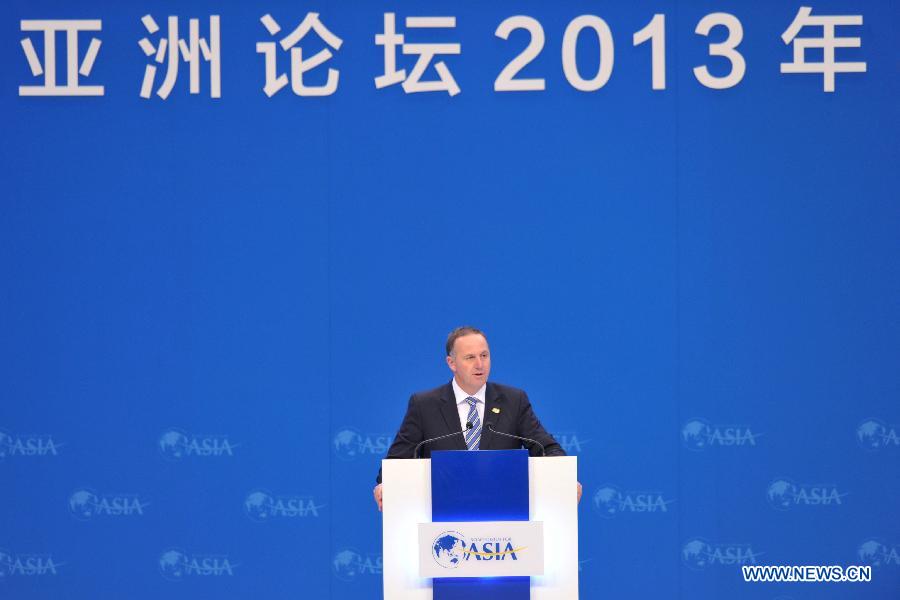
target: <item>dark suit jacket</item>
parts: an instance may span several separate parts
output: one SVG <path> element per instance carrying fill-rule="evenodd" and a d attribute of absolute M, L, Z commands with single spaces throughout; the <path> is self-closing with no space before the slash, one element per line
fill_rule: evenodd
<path fill-rule="evenodd" d="M 488 422 L 498 431 L 536 440 L 545 446 L 546 456 L 565 455 L 564 450 L 544 428 L 534 413 L 527 395 L 523 390 L 499 384 L 488 382 L 486 386 L 483 426 L 479 448 L 484 450 L 517 449 L 525 445 L 520 441 L 493 433 L 488 428 Z M 456 432 L 463 432 L 451 382 L 434 389 L 416 393 L 411 396 L 406 414 L 386 458 L 412 458 L 416 445 L 424 440 Z M 464 437 L 462 433 L 424 445 L 420 450 L 420 456 L 428 458 L 433 450 L 467 450 Z M 531 456 L 540 456 L 540 448 L 532 443 L 530 451 Z M 380 468 L 376 481 L 381 482 Z"/>

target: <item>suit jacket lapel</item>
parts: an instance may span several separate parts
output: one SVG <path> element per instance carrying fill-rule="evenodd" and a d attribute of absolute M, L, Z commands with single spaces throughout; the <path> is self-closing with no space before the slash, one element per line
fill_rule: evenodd
<path fill-rule="evenodd" d="M 441 392 L 440 403 L 440 411 L 446 423 L 448 433 L 457 431 L 461 431 L 461 426 L 459 414 L 455 399 L 455 395 L 453 391 L 452 384 L 446 384 Z M 467 449 L 463 435 L 459 435 L 451 438 L 453 444 L 460 450 L 465 450 Z"/>
<path fill-rule="evenodd" d="M 495 407 L 499 412 L 503 405 L 503 397 L 492 383 L 488 382 L 486 385 L 484 419 L 483 418 L 481 440 L 479 445 L 480 449 L 493 449 L 492 444 L 496 436 L 488 429 L 488 422 L 493 423 L 493 428 L 498 429 L 499 413 L 494 411 Z"/>

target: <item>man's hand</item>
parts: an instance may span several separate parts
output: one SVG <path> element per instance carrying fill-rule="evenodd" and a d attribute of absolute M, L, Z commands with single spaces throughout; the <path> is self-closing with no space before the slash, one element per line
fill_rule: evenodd
<path fill-rule="evenodd" d="M 580 482 L 576 482 L 577 484 L 577 499 L 579 504 L 582 496 L 583 489 L 581 484 L 580 483 Z M 380 506 L 380 497 L 379 499 L 379 508 Z"/>
<path fill-rule="evenodd" d="M 374 499 L 377 505 L 379 511 L 382 511 L 382 484 L 377 484 L 373 490 Z M 581 494 L 580 488 L 579 484 L 579 499 Z"/>

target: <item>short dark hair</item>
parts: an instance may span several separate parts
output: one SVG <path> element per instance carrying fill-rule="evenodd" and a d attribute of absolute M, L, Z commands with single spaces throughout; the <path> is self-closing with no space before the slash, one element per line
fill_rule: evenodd
<path fill-rule="evenodd" d="M 458 327 L 449 333 L 446 343 L 446 352 L 447 356 L 451 355 L 456 340 L 460 337 L 468 335 L 477 334 L 482 335 L 486 340 L 486 335 L 480 330 L 472 326 L 464 326 Z"/>

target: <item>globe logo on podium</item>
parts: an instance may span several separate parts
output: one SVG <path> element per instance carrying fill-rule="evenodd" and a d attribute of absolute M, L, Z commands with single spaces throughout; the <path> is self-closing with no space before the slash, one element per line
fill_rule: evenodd
<path fill-rule="evenodd" d="M 187 435 L 175 429 L 164 432 L 159 439 L 159 449 L 161 454 L 168 459 L 180 459 L 185 455 L 188 442 Z"/>
<path fill-rule="evenodd" d="M 180 581 L 184 576 L 186 572 L 187 555 L 179 550 L 171 549 L 164 552 L 160 557 L 158 566 L 161 574 L 166 579 L 170 581 Z"/>
<path fill-rule="evenodd" d="M 97 508 L 98 500 L 97 496 L 89 490 L 83 489 L 78 489 L 70 496 L 69 503 L 69 508 L 73 516 L 80 520 L 86 520 L 91 518 L 95 513 Z"/>
<path fill-rule="evenodd" d="M 872 419 L 870 419 L 859 425 L 857 429 L 857 439 L 861 447 L 867 450 L 876 450 L 885 446 L 887 435 L 887 428 L 881 423 Z"/>
<path fill-rule="evenodd" d="M 333 560 L 333 566 L 336 576 L 343 581 L 352 581 L 362 573 L 363 558 L 356 552 L 350 549 L 346 549 L 337 553 Z"/>
<path fill-rule="evenodd" d="M 467 544 L 466 540 L 460 533 L 453 531 L 447 531 L 438 535 L 433 544 L 432 554 L 435 561 L 444 568 L 449 569 L 453 569 L 457 567 L 461 564 Z"/>

